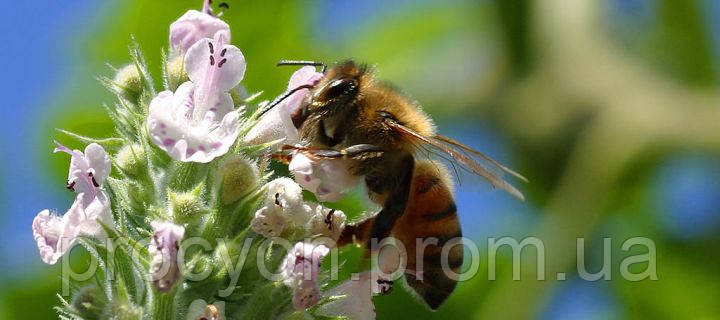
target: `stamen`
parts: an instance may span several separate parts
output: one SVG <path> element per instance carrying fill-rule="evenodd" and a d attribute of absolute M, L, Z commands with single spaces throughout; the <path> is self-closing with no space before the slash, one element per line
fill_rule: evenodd
<path fill-rule="evenodd" d="M 76 183 L 75 181 L 71 182 L 68 181 L 67 185 L 66 183 L 66 188 L 72 191 L 76 191 L 74 189 L 74 187 Z"/>
<path fill-rule="evenodd" d="M 210 54 L 214 54 L 214 48 L 212 43 L 210 42 L 208 42 L 210 53 Z"/>
<path fill-rule="evenodd" d="M 223 57 L 224 57 L 225 54 L 227 50 L 227 48 L 225 48 L 221 51 L 220 56 Z"/>
<path fill-rule="evenodd" d="M 210 58 L 210 65 L 213 66 L 215 62 L 214 58 L 215 57 L 211 55 Z"/>
<path fill-rule="evenodd" d="M 279 200 L 279 193 L 276 193 L 275 196 L 275 204 L 280 207 L 282 208 L 282 206 Z"/>
<path fill-rule="evenodd" d="M 228 59 L 224 58 L 219 62 L 218 67 L 219 68 L 223 67 L 222 66 L 227 60 Z"/>
<path fill-rule="evenodd" d="M 331 209 L 324 219 L 325 224 L 327 225 L 328 229 L 332 231 L 333 228 L 332 223 L 332 218 L 335 211 L 335 209 Z"/>
<path fill-rule="evenodd" d="M 92 182 L 93 186 L 97 188 L 98 187 L 100 186 L 93 175 L 91 171 L 89 174 L 88 172 L 88 177 L 90 177 Z"/>

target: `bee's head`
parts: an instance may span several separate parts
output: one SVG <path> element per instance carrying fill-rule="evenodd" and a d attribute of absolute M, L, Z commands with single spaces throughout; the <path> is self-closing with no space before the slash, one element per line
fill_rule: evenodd
<path fill-rule="evenodd" d="M 358 66 L 353 61 L 349 60 L 335 66 L 328 70 L 323 80 L 318 84 L 311 97 L 311 108 L 319 110 L 324 109 L 330 111 L 334 111 L 350 104 L 356 100 L 358 96 L 364 80 L 363 76 L 367 73 L 367 69 L 364 65 Z"/>

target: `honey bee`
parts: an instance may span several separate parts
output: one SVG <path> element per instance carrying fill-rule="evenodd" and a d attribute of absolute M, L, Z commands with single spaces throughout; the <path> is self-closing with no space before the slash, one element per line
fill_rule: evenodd
<path fill-rule="evenodd" d="M 408 253 L 417 252 L 416 239 L 434 238 L 438 242 L 424 247 L 420 255 L 407 254 L 405 278 L 407 283 L 431 309 L 435 310 L 443 303 L 455 288 L 457 280 L 445 274 L 442 269 L 441 249 L 449 240 L 462 238 L 453 191 L 451 176 L 445 167 L 434 161 L 420 157 L 421 150 L 433 150 L 450 156 L 453 162 L 488 181 L 493 187 L 502 189 L 521 199 L 523 195 L 514 187 L 502 179 L 499 173 L 505 172 L 524 180 L 522 176 L 487 156 L 450 138 L 436 134 L 432 120 L 412 101 L 391 86 L 376 80 L 372 69 L 349 60 L 326 69 L 324 64 L 310 61 L 282 61 L 277 65 L 304 65 L 321 66 L 324 77 L 316 83 L 292 89 L 269 105 L 268 109 L 298 90 L 306 89 L 310 91 L 302 105 L 292 116 L 293 123 L 298 130 L 304 146 L 283 146 L 285 153 L 300 152 L 314 159 L 347 161 L 350 174 L 363 178 L 371 200 L 383 207 L 378 214 L 357 224 L 345 227 L 337 246 L 357 242 L 371 249 L 371 239 L 381 240 L 391 235 L 403 243 Z M 447 265 L 457 274 L 463 262 L 463 245 L 454 245 L 447 255 Z"/>

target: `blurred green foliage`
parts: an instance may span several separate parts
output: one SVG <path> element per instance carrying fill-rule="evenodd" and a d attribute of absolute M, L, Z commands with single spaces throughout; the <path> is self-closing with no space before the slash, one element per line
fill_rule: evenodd
<path fill-rule="evenodd" d="M 530 177 L 529 203 L 543 209 L 542 222 L 531 235 L 553 235 L 566 240 L 582 235 L 601 243 L 604 236 L 613 236 L 613 279 L 609 288 L 617 295 L 624 316 L 631 319 L 718 319 L 720 312 L 718 233 L 702 242 L 681 242 L 668 236 L 658 226 L 656 209 L 649 198 L 650 176 L 667 155 L 697 149 L 718 153 L 720 142 L 711 132 L 720 120 L 707 117 L 720 116 L 717 92 L 706 92 L 717 87 L 716 61 L 702 1 L 655 0 L 651 20 L 642 33 L 611 24 L 601 1 L 577 1 L 564 12 L 549 1 L 462 1 L 408 6 L 408 10 L 383 11 L 333 37 L 334 32 L 313 24 L 322 19 L 314 3 L 295 1 L 230 1 L 231 7 L 223 17 L 232 27 L 232 42 L 244 51 L 248 64 L 244 85 L 251 91 L 265 90 L 265 100 L 283 91 L 292 69 L 275 68 L 274 63 L 284 58 L 335 61 L 351 57 L 376 64 L 382 78 L 398 83 L 417 98 L 435 118 L 450 120 L 459 117 L 493 122 L 509 139 L 521 171 Z M 113 100 L 92 77 L 112 72 L 104 63 L 120 66 L 128 62 L 127 47 L 133 34 L 146 54 L 153 75 L 160 75 L 160 50 L 167 47 L 168 25 L 189 8 L 199 8 L 199 1 L 165 1 L 135 0 L 109 3 L 92 22 L 90 36 L 79 41 L 77 53 L 83 67 L 70 76 L 67 91 L 41 123 L 36 141 L 50 149 L 49 135 L 78 148 L 53 128 L 61 128 L 91 136 L 113 136 L 112 125 L 100 106 Z M 501 255 L 498 281 L 486 281 L 486 261 L 482 261 L 479 276 L 458 286 L 456 293 L 438 313 L 428 313 L 401 288 L 375 300 L 380 319 L 517 318 L 539 317 L 552 295 L 556 280 L 536 281 L 532 274 L 520 282 L 509 281 L 509 255 Z M 57 268 L 51 268 L 30 280 L 11 282 L 3 289 L 1 318 L 51 318 L 59 285 Z M 640 235 L 654 239 L 657 248 L 659 281 L 627 282 L 617 274 L 620 259 L 631 254 L 620 250 L 621 240 Z M 574 261 L 562 257 L 574 254 L 574 241 L 549 255 L 548 279 L 554 279 L 554 271 L 574 271 Z M 44 154 L 34 156 L 48 159 L 53 182 L 64 179 L 68 159 Z M 566 46 L 590 44 L 612 49 L 611 59 L 598 50 L 581 56 Z M 362 210 L 355 198 L 338 205 L 355 213 Z M 602 248 L 588 253 L 591 265 L 597 266 L 602 256 Z M 592 33 L 586 43 L 571 37 L 584 31 Z M 694 128 L 677 128 L 674 119 Z M 621 100 L 634 90 L 641 96 Z M 621 116 L 618 110 L 641 113 Z"/>

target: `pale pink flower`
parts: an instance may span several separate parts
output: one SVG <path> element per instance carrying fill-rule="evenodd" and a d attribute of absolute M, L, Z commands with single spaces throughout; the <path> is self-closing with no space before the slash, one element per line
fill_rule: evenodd
<path fill-rule="evenodd" d="M 57 146 L 53 152 L 64 152 L 71 155 L 68 177 L 67 187 L 77 193 L 76 199 L 70 208 L 64 215 L 60 216 L 53 214 L 48 210 L 41 211 L 34 219 L 32 225 L 33 234 L 42 260 L 46 263 L 53 264 L 73 246 L 79 236 L 86 236 L 98 238 L 104 238 L 106 235 L 100 223 L 112 227 L 114 223 L 108 196 L 102 189 L 102 185 L 109 175 L 111 169 L 109 156 L 101 146 L 94 143 L 87 146 L 84 153 L 78 150 L 72 150 L 56 142 Z"/>
<path fill-rule="evenodd" d="M 184 236 L 185 229 L 181 226 L 165 221 L 152 221 L 151 225 L 154 232 L 152 241 L 148 248 L 148 251 L 152 257 L 150 271 L 155 289 L 162 292 L 166 292 L 170 291 L 175 283 L 179 280 L 181 275 L 178 263 L 178 258 L 179 244 Z"/>
<path fill-rule="evenodd" d="M 67 184 L 67 188 L 75 192 L 84 194 L 84 203 L 88 204 L 96 197 L 99 192 L 101 184 L 103 185 L 111 170 L 110 159 L 103 147 L 95 143 L 91 143 L 86 147 L 84 152 L 77 150 L 71 150 L 56 141 L 56 147 L 53 152 L 63 152 L 71 155 Z"/>
<path fill-rule="evenodd" d="M 245 137 L 244 140 L 250 144 L 258 144 L 270 142 L 275 140 L 284 139 L 283 143 L 290 144 L 299 142 L 299 136 L 297 128 L 293 125 L 291 115 L 301 107 L 304 99 L 309 93 L 309 89 L 304 89 L 296 92 L 266 113 Z M 310 66 L 305 66 L 294 72 L 289 81 L 287 89 L 291 90 L 304 85 L 314 85 L 323 77 L 322 73 L 316 72 L 314 67 Z"/>
<path fill-rule="evenodd" d="M 191 80 L 180 85 L 175 92 L 163 91 L 151 101 L 147 125 L 152 141 L 160 148 L 166 151 L 173 159 L 185 162 L 208 162 L 226 153 L 235 141 L 239 132 L 239 125 L 238 121 L 241 111 L 235 110 L 232 100 L 228 91 L 239 84 L 244 75 L 246 64 L 242 52 L 236 47 L 228 44 L 224 34 L 218 33 L 214 40 L 205 38 L 198 41 L 190 48 L 185 56 L 185 66 Z"/>
<path fill-rule="evenodd" d="M 318 282 L 318 277 L 322 259 L 329 253 L 329 248 L 323 244 L 318 245 L 310 243 L 299 242 L 287 254 L 280 268 L 284 284 L 293 289 L 293 304 L 296 309 L 305 309 L 317 304 L 320 298 Z"/>
<path fill-rule="evenodd" d="M 230 29 L 227 23 L 213 15 L 209 0 L 204 0 L 203 11 L 191 10 L 188 11 L 170 25 L 170 48 L 172 56 L 180 55 L 185 52 L 200 39 L 207 38 L 214 38 L 221 32 L 229 43 L 230 39 Z"/>
<path fill-rule="evenodd" d="M 314 193 L 319 201 L 327 202 L 337 201 L 345 195 L 347 191 L 358 184 L 359 178 L 348 173 L 348 164 L 343 160 L 314 160 L 301 153 L 295 153 L 289 165 L 289 170 L 293 173 L 296 182 L 306 189 Z"/>
<path fill-rule="evenodd" d="M 357 279 L 350 279 L 327 291 L 324 296 L 327 297 L 339 297 L 336 299 L 319 306 L 314 314 L 326 317 L 344 317 L 356 320 L 370 320 L 375 319 L 376 314 L 374 305 L 372 300 L 374 288 L 371 272 L 365 272 L 360 274 Z"/>
<path fill-rule="evenodd" d="M 106 237 L 104 230 L 100 224 L 101 222 L 111 228 L 114 224 L 109 200 L 105 192 L 101 191 L 87 204 L 83 193 L 78 194 L 70 209 L 62 216 L 51 214 L 49 210 L 42 210 L 34 219 L 32 225 L 33 235 L 37 245 L 42 261 L 48 264 L 55 264 L 75 243 L 78 236 L 86 236 L 98 238 Z"/>

